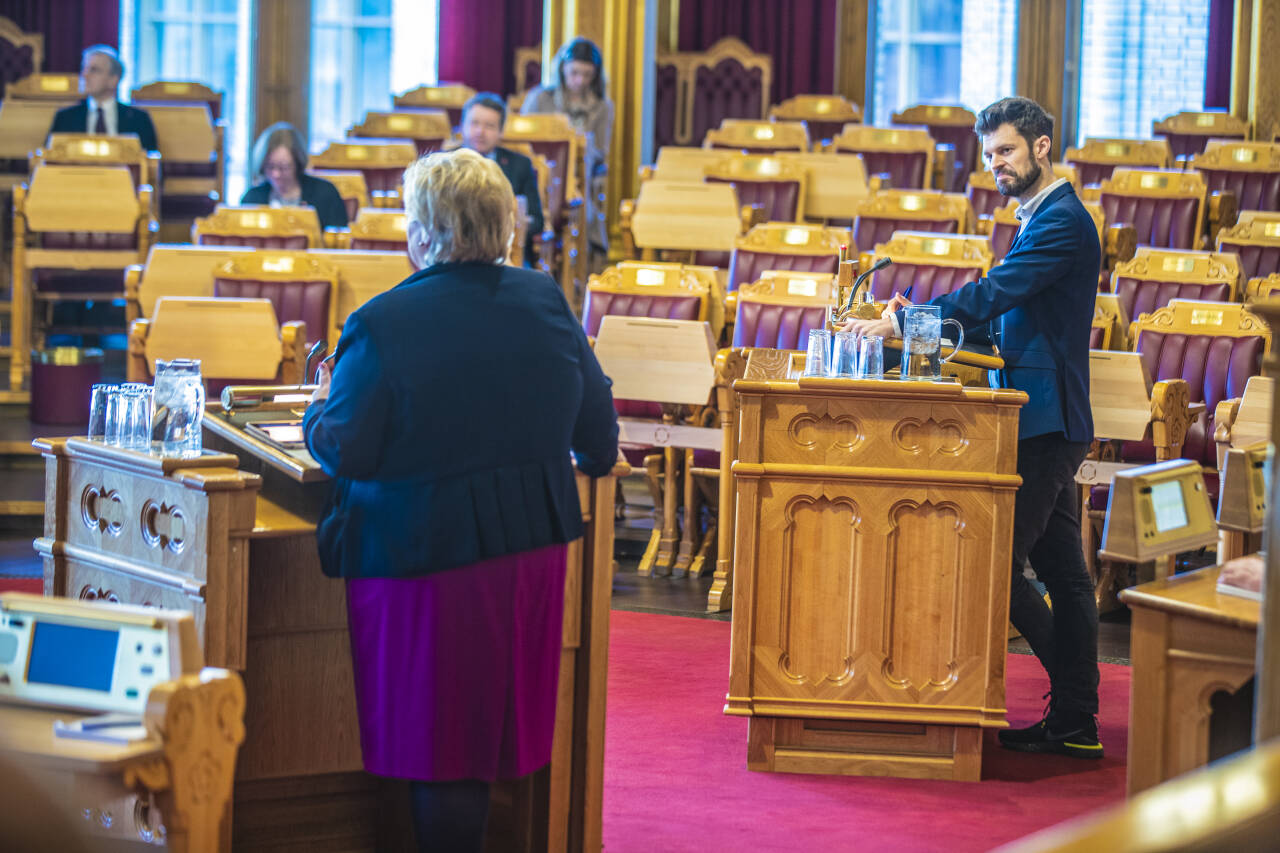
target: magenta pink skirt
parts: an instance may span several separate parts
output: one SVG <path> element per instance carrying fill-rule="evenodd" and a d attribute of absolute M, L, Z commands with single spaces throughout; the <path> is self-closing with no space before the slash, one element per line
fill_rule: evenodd
<path fill-rule="evenodd" d="M 554 545 L 416 578 L 351 579 L 347 583 L 349 624 L 364 765 L 368 772 L 384 776 L 429 781 L 514 779 L 533 772 L 550 762 L 562 638 L 566 545 Z"/>

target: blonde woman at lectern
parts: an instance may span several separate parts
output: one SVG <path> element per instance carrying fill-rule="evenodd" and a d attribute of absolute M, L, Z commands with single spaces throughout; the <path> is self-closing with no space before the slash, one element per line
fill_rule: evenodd
<path fill-rule="evenodd" d="M 410 255 L 418 271 L 352 313 L 344 327 L 331 376 L 325 371 L 303 421 L 307 447 L 334 480 L 332 496 L 317 530 L 321 561 L 326 575 L 346 579 L 352 651 L 364 763 L 370 773 L 411 780 L 414 822 L 421 850 L 481 850 L 491 781 L 527 776 L 550 762 L 561 638 L 566 544 L 583 533 L 571 452 L 582 472 L 604 476 L 616 460 L 618 431 L 609 385 L 558 285 L 546 274 L 504 265 L 514 230 L 512 189 L 497 163 L 465 149 L 418 159 L 404 174 Z"/>

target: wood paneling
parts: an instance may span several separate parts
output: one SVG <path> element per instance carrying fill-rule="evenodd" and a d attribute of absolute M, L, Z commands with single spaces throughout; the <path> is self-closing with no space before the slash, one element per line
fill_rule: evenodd
<path fill-rule="evenodd" d="M 870 0 L 839 0 L 836 31 L 837 35 L 834 91 L 861 106 L 865 115 L 867 110 L 868 70 L 868 22 Z"/>
<path fill-rule="evenodd" d="M 1062 120 L 1064 112 L 1063 70 L 1066 64 L 1068 0 L 1020 0 L 1018 12 L 1017 52 L 1015 66 L 1016 94 L 1036 100 L 1055 120 L 1055 132 L 1050 157 L 1056 162 L 1064 149 Z"/>
<path fill-rule="evenodd" d="M 1251 44 L 1249 110 L 1248 118 L 1252 121 L 1256 138 L 1267 140 L 1280 124 L 1280 52 L 1275 49 L 1280 40 L 1280 0 L 1252 0 L 1253 12 L 1251 32 Z"/>
<path fill-rule="evenodd" d="M 256 22 L 253 59 L 256 63 L 253 112 L 254 138 L 266 127 L 278 121 L 289 122 L 306 136 L 309 128 L 309 84 L 311 77 L 311 0 L 259 0 L 256 4 Z"/>

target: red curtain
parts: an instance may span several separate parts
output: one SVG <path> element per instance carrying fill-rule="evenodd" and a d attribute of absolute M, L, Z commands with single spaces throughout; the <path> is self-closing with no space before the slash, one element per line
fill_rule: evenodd
<path fill-rule="evenodd" d="M 1234 0 L 1211 0 L 1209 13 L 1208 44 L 1204 109 L 1230 109 L 1234 20 Z"/>
<path fill-rule="evenodd" d="M 44 53 L 43 70 L 53 72 L 79 72 L 81 64 L 81 54 L 84 48 L 93 44 L 104 44 L 118 48 L 120 20 L 120 0 L 0 0 L 0 15 L 9 18 L 24 31 L 44 34 Z"/>
<path fill-rule="evenodd" d="M 834 92 L 837 28 L 837 0 L 775 0 L 766 4 L 754 0 L 686 0 L 680 4 L 679 47 L 681 51 L 700 51 L 708 48 L 723 36 L 736 36 L 756 51 L 769 54 L 774 62 L 770 102 L 775 103 L 797 94 L 829 94 Z"/>
<path fill-rule="evenodd" d="M 514 53 L 517 48 L 538 45 L 542 42 L 543 3 L 538 0 L 439 0 L 439 80 L 464 83 L 478 90 L 506 94 L 515 90 Z"/>

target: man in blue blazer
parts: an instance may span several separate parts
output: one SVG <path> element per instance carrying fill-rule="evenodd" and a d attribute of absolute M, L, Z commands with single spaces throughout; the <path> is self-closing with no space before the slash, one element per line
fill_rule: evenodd
<path fill-rule="evenodd" d="M 462 117 L 461 134 L 463 145 L 496 162 L 507 178 L 516 196 L 524 197 L 529 220 L 527 235 L 531 237 L 542 232 L 544 220 L 536 172 L 529 157 L 498 145 L 505 122 L 506 107 L 500 96 L 488 92 L 475 95 L 465 105 Z"/>
<path fill-rule="evenodd" d="M 978 337 L 990 337 L 1006 363 L 998 378 L 1001 386 L 1024 391 L 1029 397 L 1019 421 L 1018 471 L 1023 479 L 1015 504 L 1010 620 L 1028 641 L 1049 675 L 1052 696 L 1046 717 L 1028 728 L 1000 731 L 1001 745 L 1021 751 L 1058 753 L 1087 758 L 1102 758 L 1103 751 L 1097 735 L 1097 611 L 1092 583 L 1084 561 L 1079 522 L 1079 498 L 1074 476 L 1094 437 L 1089 396 L 1088 349 L 1101 250 L 1094 222 L 1065 178 L 1055 178 L 1050 160 L 1053 120 L 1038 104 L 1026 98 L 1006 98 L 982 110 L 974 127 L 1001 194 L 1018 199 L 1021 228 L 1004 262 L 980 279 L 934 301 L 944 318 L 953 318 Z M 896 295 L 883 319 L 854 321 L 848 327 L 862 334 L 899 336 L 906 300 Z M 1052 612 L 1023 573 L 1027 558 L 1052 599 Z"/>
<path fill-rule="evenodd" d="M 56 113 L 49 133 L 93 133 L 111 135 L 135 134 L 143 147 L 147 151 L 159 150 L 153 122 L 144 110 L 120 103 L 117 98 L 118 87 L 125 69 L 116 51 L 107 45 L 94 45 L 83 51 L 80 87 L 86 98 L 78 104 L 61 109 Z"/>

